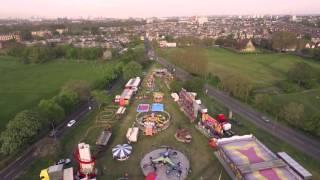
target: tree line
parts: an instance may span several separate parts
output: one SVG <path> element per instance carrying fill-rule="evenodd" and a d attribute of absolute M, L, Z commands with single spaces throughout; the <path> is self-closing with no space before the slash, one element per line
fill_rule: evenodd
<path fill-rule="evenodd" d="M 56 59 L 60 58 L 73 59 L 80 59 L 93 60 L 101 58 L 103 55 L 103 49 L 101 48 L 78 48 L 68 45 L 65 45 L 61 46 L 50 47 L 38 46 L 34 46 L 30 47 L 18 46 L 12 48 L 8 50 L 8 55 L 20 58 L 21 62 L 26 64 L 30 63 L 37 64 L 43 63 Z"/>

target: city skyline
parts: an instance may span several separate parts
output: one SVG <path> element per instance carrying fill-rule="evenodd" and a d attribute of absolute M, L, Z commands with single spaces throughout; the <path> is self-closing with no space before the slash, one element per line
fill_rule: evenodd
<path fill-rule="evenodd" d="M 36 0 L 26 0 L 23 6 L 20 6 L 21 2 L 18 0 L 10 0 L 12 1 L 3 2 L 0 8 L 0 18 L 11 17 L 24 18 L 33 16 L 51 18 L 61 17 L 76 18 L 83 17 L 81 18 L 94 17 L 117 18 L 142 17 L 158 17 L 181 16 L 195 16 L 218 15 L 233 15 L 276 14 L 319 14 L 320 10 L 320 1 L 314 0 L 310 0 L 307 2 L 300 0 L 247 0 L 234 2 L 231 0 L 218 1 L 214 0 L 205 0 L 201 1 L 189 0 L 177 0 L 173 1 L 167 0 L 157 1 L 151 2 L 147 0 L 138 0 L 134 1 L 126 0 L 110 0 L 106 1 L 100 0 L 70 0 L 66 1 L 58 0 L 48 0 L 44 1 Z"/>

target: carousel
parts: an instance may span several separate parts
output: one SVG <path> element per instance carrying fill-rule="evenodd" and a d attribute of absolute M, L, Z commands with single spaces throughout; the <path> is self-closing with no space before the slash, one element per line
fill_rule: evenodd
<path fill-rule="evenodd" d="M 113 148 L 112 149 L 113 158 L 119 161 L 123 161 L 127 160 L 130 156 L 132 152 L 132 146 L 128 144 L 121 144 L 117 145 Z"/>
<path fill-rule="evenodd" d="M 136 118 L 136 122 L 138 125 L 139 129 L 143 131 L 145 135 L 150 136 L 151 136 L 161 131 L 167 129 L 170 123 L 170 116 L 168 112 L 164 111 L 151 111 L 149 112 L 142 112 L 137 114 Z"/>
<path fill-rule="evenodd" d="M 190 164 L 188 158 L 182 153 L 181 152 L 171 148 L 167 147 L 166 148 L 162 148 L 154 150 L 146 154 L 145 155 L 142 160 L 141 159 L 140 166 L 142 171 L 145 176 L 145 179 L 156 180 L 154 179 L 161 180 L 177 180 L 186 179 L 188 175 L 190 168 Z"/>

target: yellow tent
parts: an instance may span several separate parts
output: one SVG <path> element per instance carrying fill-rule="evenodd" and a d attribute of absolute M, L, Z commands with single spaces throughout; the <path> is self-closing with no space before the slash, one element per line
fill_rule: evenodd
<path fill-rule="evenodd" d="M 48 172 L 48 169 L 43 169 L 42 171 L 41 169 L 40 175 L 40 179 L 43 180 L 50 180 Z"/>

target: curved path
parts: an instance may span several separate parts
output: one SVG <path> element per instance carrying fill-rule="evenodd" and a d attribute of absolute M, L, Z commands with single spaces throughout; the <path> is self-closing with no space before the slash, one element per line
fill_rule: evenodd
<path fill-rule="evenodd" d="M 105 127 L 106 128 L 111 128 L 113 123 L 114 124 L 117 120 L 115 118 L 116 106 L 109 106 L 111 105 L 103 107 L 101 111 L 97 114 L 96 118 L 95 125 L 92 126 L 88 128 L 84 136 L 81 141 L 83 141 L 88 135 L 91 131 L 97 128 Z"/>

